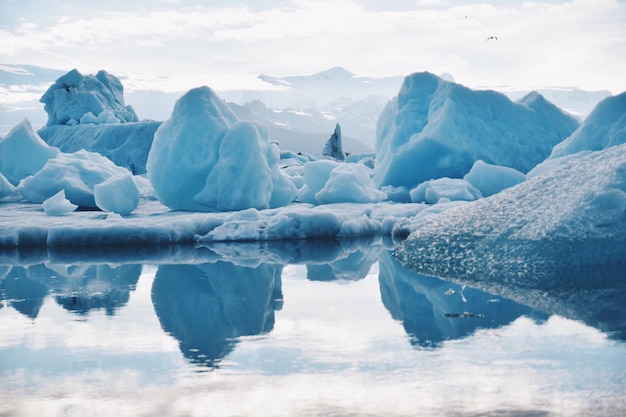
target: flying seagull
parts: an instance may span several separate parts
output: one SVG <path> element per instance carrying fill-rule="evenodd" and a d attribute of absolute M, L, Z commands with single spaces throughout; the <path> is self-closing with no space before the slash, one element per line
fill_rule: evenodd
<path fill-rule="evenodd" d="M 497 36 L 491 36 L 487 38 L 484 42 L 485 43 L 490 40 L 492 39 L 494 40 L 498 40 Z"/>

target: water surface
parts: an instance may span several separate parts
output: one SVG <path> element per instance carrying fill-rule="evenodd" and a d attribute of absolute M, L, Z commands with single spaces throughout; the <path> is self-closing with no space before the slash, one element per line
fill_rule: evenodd
<path fill-rule="evenodd" d="M 626 344 L 620 339 L 623 329 L 602 330 L 568 316 L 561 302 L 558 315 L 545 305 L 515 301 L 467 286 L 414 273 L 400 266 L 381 240 L 340 242 L 332 241 L 216 245 L 199 248 L 168 247 L 147 249 L 39 250 L 5 253 L 0 258 L 0 416 L 118 416 L 163 415 L 186 416 L 310 416 L 505 415 L 621 415 L 626 409 Z M 617 310 L 615 323 L 622 323 L 626 312 Z"/>

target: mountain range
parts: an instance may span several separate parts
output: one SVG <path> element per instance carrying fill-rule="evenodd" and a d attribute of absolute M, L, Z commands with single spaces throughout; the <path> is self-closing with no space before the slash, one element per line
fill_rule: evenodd
<path fill-rule="evenodd" d="M 230 90 L 220 91 L 219 86 L 212 86 L 240 117 L 247 120 L 256 120 L 268 126 L 274 139 L 281 143 L 291 144 L 296 142 L 307 152 L 320 151 L 338 122 L 342 128 L 345 150 L 352 153 L 373 152 L 377 121 L 387 102 L 397 95 L 404 76 L 373 77 L 357 75 L 341 67 L 334 67 L 327 70 L 309 75 L 277 76 L 263 74 L 257 77 L 268 85 L 268 90 Z M 36 129 L 45 125 L 47 118 L 39 99 L 51 83 L 69 71 L 24 65 L 0 65 L 0 135 L 6 135 L 10 129 L 27 117 Z M 140 119 L 163 120 L 169 118 L 175 102 L 184 92 L 166 92 L 148 89 L 127 89 L 124 94 L 126 102 L 134 108 Z M 612 94 L 608 91 L 586 91 L 575 88 L 546 88 L 536 89 L 541 95 L 561 108 L 581 118 L 585 117 L 600 100 Z M 514 101 L 524 96 L 531 90 L 503 88 L 498 89 Z M 123 84 L 129 76 L 119 75 Z M 452 76 L 445 74 L 441 77 L 453 81 Z"/>

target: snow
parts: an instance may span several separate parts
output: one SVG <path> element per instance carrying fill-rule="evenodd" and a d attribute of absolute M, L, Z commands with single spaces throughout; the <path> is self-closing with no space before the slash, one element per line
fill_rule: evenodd
<path fill-rule="evenodd" d="M 44 104 L 44 109 L 48 115 L 48 121 L 46 126 L 78 124 L 85 115 L 85 122 L 94 123 L 93 116 L 97 115 L 95 123 L 117 123 L 134 122 L 138 120 L 133 108 L 124 104 L 123 87 L 119 79 L 103 70 L 99 71 L 96 75 L 83 75 L 75 69 L 58 78 L 54 84 L 45 92 L 40 101 Z M 87 112 L 92 114 L 86 116 Z"/>
<path fill-rule="evenodd" d="M 148 176 L 160 201 L 172 209 L 199 211 L 212 211 L 241 210 L 247 208 L 268 208 L 271 202 L 283 204 L 295 198 L 296 188 L 291 186 L 278 167 L 279 149 L 270 143 L 267 131 L 252 122 L 240 122 L 237 117 L 209 87 L 200 87 L 189 91 L 177 101 L 170 119 L 163 123 L 156 132 L 147 163 Z"/>
<path fill-rule="evenodd" d="M 0 138 L 0 172 L 12 185 L 17 186 L 21 180 L 38 172 L 46 163 L 49 159 L 53 158 L 59 153 L 58 149 L 47 145 L 33 130 L 29 121 L 26 119 L 11 130 L 5 138 Z"/>
<path fill-rule="evenodd" d="M 379 118 L 377 129 L 376 147 L 377 157 L 375 183 L 378 187 L 388 185 L 413 187 L 425 181 L 444 177 L 462 178 L 479 159 L 491 164 L 511 167 L 525 173 L 547 157 L 553 146 L 569 136 L 579 125 L 578 121 L 548 102 L 536 93 L 531 93 L 515 104 L 502 94 L 492 91 L 474 91 L 455 83 L 445 81 L 427 72 L 407 76 L 397 96 L 387 106 Z"/>

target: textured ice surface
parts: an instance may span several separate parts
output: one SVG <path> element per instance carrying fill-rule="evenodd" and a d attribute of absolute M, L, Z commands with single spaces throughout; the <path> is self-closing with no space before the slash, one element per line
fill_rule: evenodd
<path fill-rule="evenodd" d="M 172 209 L 200 211 L 218 211 L 268 208 L 271 202 L 286 203 L 296 197 L 296 186 L 289 186 L 289 181 L 277 166 L 280 158 L 278 148 L 270 143 L 267 131 L 251 122 L 241 122 L 225 103 L 208 87 L 200 87 L 189 91 L 177 101 L 171 117 L 160 126 L 155 135 L 152 147 L 148 156 L 147 167 L 148 176 L 160 201 Z"/>
<path fill-rule="evenodd" d="M 75 69 L 60 77 L 44 94 L 40 100 L 44 105 L 44 109 L 48 114 L 48 121 L 47 126 L 58 125 L 76 125 L 82 120 L 91 123 L 111 123 L 134 122 L 138 120 L 134 110 L 129 106 L 124 105 L 123 87 L 119 79 L 103 70 L 99 71 L 96 75 L 83 75 Z"/>
<path fill-rule="evenodd" d="M 496 91 L 475 91 L 454 83 L 445 81 L 430 73 L 417 73 L 406 77 L 397 97 L 388 104 L 378 121 L 376 147 L 377 154 L 375 183 L 379 186 L 389 185 L 413 187 L 425 181 L 443 177 L 460 178 L 467 173 L 475 162 L 480 159 L 490 164 L 508 166 L 525 173 L 548 156 L 553 146 L 569 136 L 579 125 L 578 121 L 565 113 L 536 93 L 532 93 L 515 103 Z"/>

